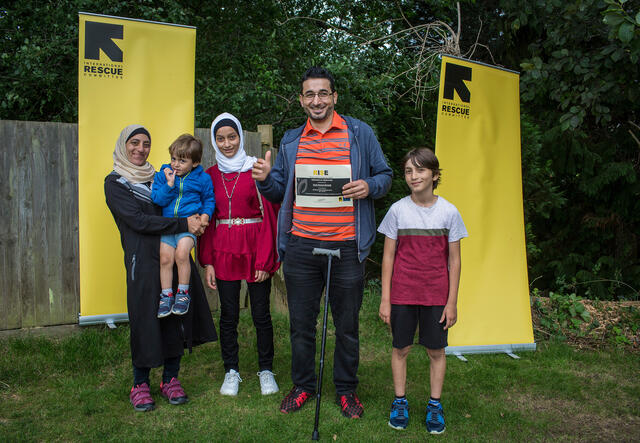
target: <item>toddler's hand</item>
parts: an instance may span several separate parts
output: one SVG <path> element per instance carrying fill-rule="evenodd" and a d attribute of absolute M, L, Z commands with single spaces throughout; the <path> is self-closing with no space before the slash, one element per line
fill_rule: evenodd
<path fill-rule="evenodd" d="M 202 223 L 199 214 L 195 214 L 187 217 L 188 225 L 188 231 L 197 236 L 201 236 L 204 231 L 205 227 Z"/>
<path fill-rule="evenodd" d="M 173 188 L 175 181 L 175 171 L 170 168 L 165 168 L 164 171 L 165 176 L 167 181 L 167 185 L 172 188 Z"/>

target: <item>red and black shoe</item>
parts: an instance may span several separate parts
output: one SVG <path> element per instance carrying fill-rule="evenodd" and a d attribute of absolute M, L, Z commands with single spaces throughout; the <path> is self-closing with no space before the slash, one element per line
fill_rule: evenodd
<path fill-rule="evenodd" d="M 308 399 L 312 397 L 313 393 L 306 391 L 299 387 L 294 386 L 288 394 L 283 399 L 281 403 L 280 410 L 283 413 L 287 413 L 294 412 L 300 409 Z"/>
<path fill-rule="evenodd" d="M 355 393 L 356 392 L 352 392 L 347 394 L 337 396 L 336 403 L 341 407 L 341 411 L 344 416 L 348 418 L 356 419 L 362 417 L 364 411 L 364 407 Z"/>

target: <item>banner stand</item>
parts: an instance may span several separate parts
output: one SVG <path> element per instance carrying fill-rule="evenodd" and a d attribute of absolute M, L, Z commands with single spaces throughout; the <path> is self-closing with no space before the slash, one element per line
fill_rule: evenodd
<path fill-rule="evenodd" d="M 107 324 L 113 328 L 117 322 L 128 322 L 126 276 L 120 234 L 105 201 L 104 179 L 113 169 L 113 153 L 115 144 L 122 129 L 131 124 L 141 124 L 151 132 L 152 147 L 148 161 L 156 168 L 170 159 L 167 148 L 179 135 L 194 132 L 195 51 L 196 31 L 195 27 L 79 12 L 78 72 L 78 205 L 79 213 L 80 325 Z"/>
<path fill-rule="evenodd" d="M 462 361 L 467 361 L 467 359 L 462 356 L 465 354 L 475 354 L 498 353 L 504 353 L 515 359 L 520 358 L 514 353 L 521 351 L 536 351 L 536 343 L 523 343 L 521 344 L 489 345 L 467 346 L 449 346 L 445 348 L 445 355 L 453 355 Z"/>
<path fill-rule="evenodd" d="M 535 351 L 527 270 L 522 187 L 522 174 L 519 87 L 519 72 L 447 55 L 442 55 L 435 150 L 442 170 L 442 181 L 436 191 L 457 207 L 470 235 L 461 241 L 461 276 L 458 301 L 458 323 L 449 331 L 447 353 L 462 358 L 462 354 L 483 353 L 505 353 L 516 359 L 515 351 Z"/>
<path fill-rule="evenodd" d="M 84 326 L 100 324 L 107 324 L 108 327 L 112 329 L 116 328 L 115 323 L 129 322 L 128 313 L 123 313 L 118 314 L 96 315 L 91 315 L 85 316 L 79 315 L 79 325 Z"/>

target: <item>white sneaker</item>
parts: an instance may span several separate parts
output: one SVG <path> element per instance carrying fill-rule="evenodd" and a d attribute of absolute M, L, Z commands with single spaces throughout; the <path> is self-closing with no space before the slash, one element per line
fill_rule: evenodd
<path fill-rule="evenodd" d="M 238 372 L 232 369 L 230 369 L 225 375 L 224 381 L 220 389 L 220 394 L 224 395 L 233 396 L 237 396 L 239 387 L 239 384 L 242 380 Z"/>
<path fill-rule="evenodd" d="M 267 395 L 276 393 L 280 390 L 275 380 L 274 375 L 270 370 L 265 370 L 257 373 L 260 379 L 261 391 L 262 395 Z"/>

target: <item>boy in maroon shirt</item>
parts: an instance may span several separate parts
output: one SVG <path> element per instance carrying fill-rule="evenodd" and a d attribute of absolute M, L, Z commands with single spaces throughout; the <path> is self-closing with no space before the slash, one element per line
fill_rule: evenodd
<path fill-rule="evenodd" d="M 409 406 L 405 396 L 407 357 L 412 346 L 416 329 L 419 324 L 419 343 L 426 347 L 430 362 L 430 379 L 431 391 L 426 413 L 426 427 L 431 434 L 439 434 L 445 431 L 444 413 L 440 400 L 446 368 L 445 348 L 447 344 L 447 330 L 455 324 L 457 316 L 457 301 L 460 272 L 460 239 L 467 236 L 466 229 L 455 206 L 433 192 L 440 180 L 439 163 L 433 151 L 426 148 L 418 148 L 409 152 L 403 159 L 405 180 L 411 191 L 410 195 L 393 204 L 377 230 L 385 236 L 382 269 L 382 294 L 379 312 L 380 319 L 391 326 L 393 338 L 393 348 L 391 361 L 395 394 L 388 423 L 393 429 L 405 430 L 409 420 Z"/>

